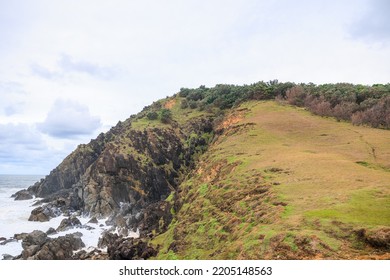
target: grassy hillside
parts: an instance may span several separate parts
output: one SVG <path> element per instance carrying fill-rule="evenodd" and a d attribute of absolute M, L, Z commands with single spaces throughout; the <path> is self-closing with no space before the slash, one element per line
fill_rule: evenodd
<path fill-rule="evenodd" d="M 166 232 L 155 237 L 150 243 L 160 246 L 159 259 L 232 259 L 371 258 L 390 258 L 388 245 L 379 244 L 390 225 L 390 131 L 356 126 L 330 118 L 315 116 L 303 109 L 277 103 L 273 101 L 248 101 L 229 111 L 225 118 L 219 122 L 213 142 L 200 158 L 195 170 L 183 181 L 178 190 L 166 199 L 176 205 L 172 209 L 174 219 Z M 175 121 L 183 122 L 208 112 L 179 108 L 181 98 L 177 96 L 169 105 Z M 148 122 L 144 119 L 133 123 L 140 128 L 159 123 L 155 121 Z"/>

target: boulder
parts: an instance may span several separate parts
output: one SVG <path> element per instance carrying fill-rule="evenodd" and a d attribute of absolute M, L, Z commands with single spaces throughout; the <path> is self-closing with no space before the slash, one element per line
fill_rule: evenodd
<path fill-rule="evenodd" d="M 129 238 L 121 238 L 114 241 L 114 243 L 110 244 L 107 249 L 107 252 L 110 260 L 145 260 L 157 255 L 158 251 L 154 248 L 150 246 L 145 242 L 139 239 Z"/>
<path fill-rule="evenodd" d="M 58 209 L 54 208 L 49 205 L 44 205 L 46 206 L 40 206 L 32 210 L 31 214 L 28 220 L 31 221 L 37 221 L 42 222 L 49 221 L 51 218 L 59 216 L 61 213 Z"/>
<path fill-rule="evenodd" d="M 57 233 L 57 232 L 54 228 L 50 227 L 46 232 L 47 235 L 52 235 Z"/>
<path fill-rule="evenodd" d="M 12 260 L 15 258 L 11 255 L 7 254 L 3 254 L 3 256 L 2 254 L 3 260 Z"/>
<path fill-rule="evenodd" d="M 38 230 L 35 230 L 31 233 L 27 234 L 27 236 L 23 239 L 22 244 L 22 248 L 25 249 L 33 245 L 36 245 L 41 246 L 48 240 L 47 235 L 47 234 L 42 231 Z"/>
<path fill-rule="evenodd" d="M 63 260 L 72 259 L 73 251 L 78 250 L 83 247 L 85 247 L 85 245 L 82 241 L 80 237 L 73 234 L 67 234 L 67 235 L 54 239 L 46 243 L 42 248 L 34 257 L 34 259 L 45 260 Z"/>
<path fill-rule="evenodd" d="M 119 238 L 118 234 L 109 232 L 108 231 L 104 231 L 100 238 L 99 237 L 98 244 L 98 248 L 104 248 L 109 246 L 113 244 Z"/>
<path fill-rule="evenodd" d="M 13 200 L 28 200 L 33 198 L 33 195 L 27 190 L 22 190 L 17 192 L 11 196 L 15 199 Z"/>
<path fill-rule="evenodd" d="M 60 231 L 65 231 L 71 228 L 77 227 L 81 227 L 81 223 L 78 218 L 73 216 L 73 217 L 66 218 L 62 220 L 58 228 L 57 229 L 58 233 Z"/>

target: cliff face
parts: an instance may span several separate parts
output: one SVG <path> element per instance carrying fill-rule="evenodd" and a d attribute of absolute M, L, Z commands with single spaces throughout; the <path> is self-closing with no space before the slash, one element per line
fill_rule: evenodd
<path fill-rule="evenodd" d="M 210 117 L 201 116 L 181 124 L 171 118 L 169 124 L 163 124 L 156 120 L 154 126 L 148 126 L 140 127 L 135 124 L 145 118 L 141 115 L 119 123 L 105 134 L 101 134 L 87 145 L 81 145 L 44 179 L 27 189 L 53 206 L 61 207 L 63 211 L 74 211 L 79 210 L 85 214 L 102 217 L 111 217 L 111 222 L 122 227 L 139 228 L 150 231 L 155 228 L 150 224 L 157 219 L 157 227 L 160 218 L 166 219 L 165 224 L 168 225 L 171 217 L 170 208 L 164 201 L 170 194 L 176 190 L 183 176 L 192 166 L 194 156 L 208 144 L 202 135 L 212 132 L 212 121 Z"/>

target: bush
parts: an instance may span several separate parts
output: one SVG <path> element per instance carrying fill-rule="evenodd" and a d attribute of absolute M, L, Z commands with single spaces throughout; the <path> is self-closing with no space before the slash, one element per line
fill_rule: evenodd
<path fill-rule="evenodd" d="M 184 109 L 188 108 L 188 101 L 185 99 L 184 98 L 181 102 L 181 106 L 180 104 L 181 109 Z"/>
<path fill-rule="evenodd" d="M 160 119 L 162 123 L 169 123 L 172 119 L 172 114 L 170 110 L 168 109 L 162 109 L 160 113 Z"/>
<path fill-rule="evenodd" d="M 155 120 L 159 117 L 158 116 L 157 112 L 153 111 L 147 113 L 147 118 L 150 120 Z"/>

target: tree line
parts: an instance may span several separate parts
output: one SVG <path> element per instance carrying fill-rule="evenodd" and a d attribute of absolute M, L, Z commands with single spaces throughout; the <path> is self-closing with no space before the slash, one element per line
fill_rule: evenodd
<path fill-rule="evenodd" d="M 274 99 L 280 102 L 306 108 L 313 113 L 322 116 L 334 117 L 338 120 L 350 121 L 355 125 L 366 125 L 377 128 L 390 129 L 390 84 L 358 85 L 347 83 L 328 84 L 316 85 L 311 83 L 305 84 L 297 84 L 289 82 L 283 83 L 274 80 L 267 82 L 258 82 L 253 84 L 240 86 L 236 85 L 220 84 L 210 88 L 203 86 L 193 89 L 185 88 L 181 88 L 178 95 L 185 98 L 180 105 L 183 109 L 188 107 L 192 109 L 209 110 L 216 107 L 222 110 L 234 107 L 245 101 L 252 100 L 270 100 Z"/>

